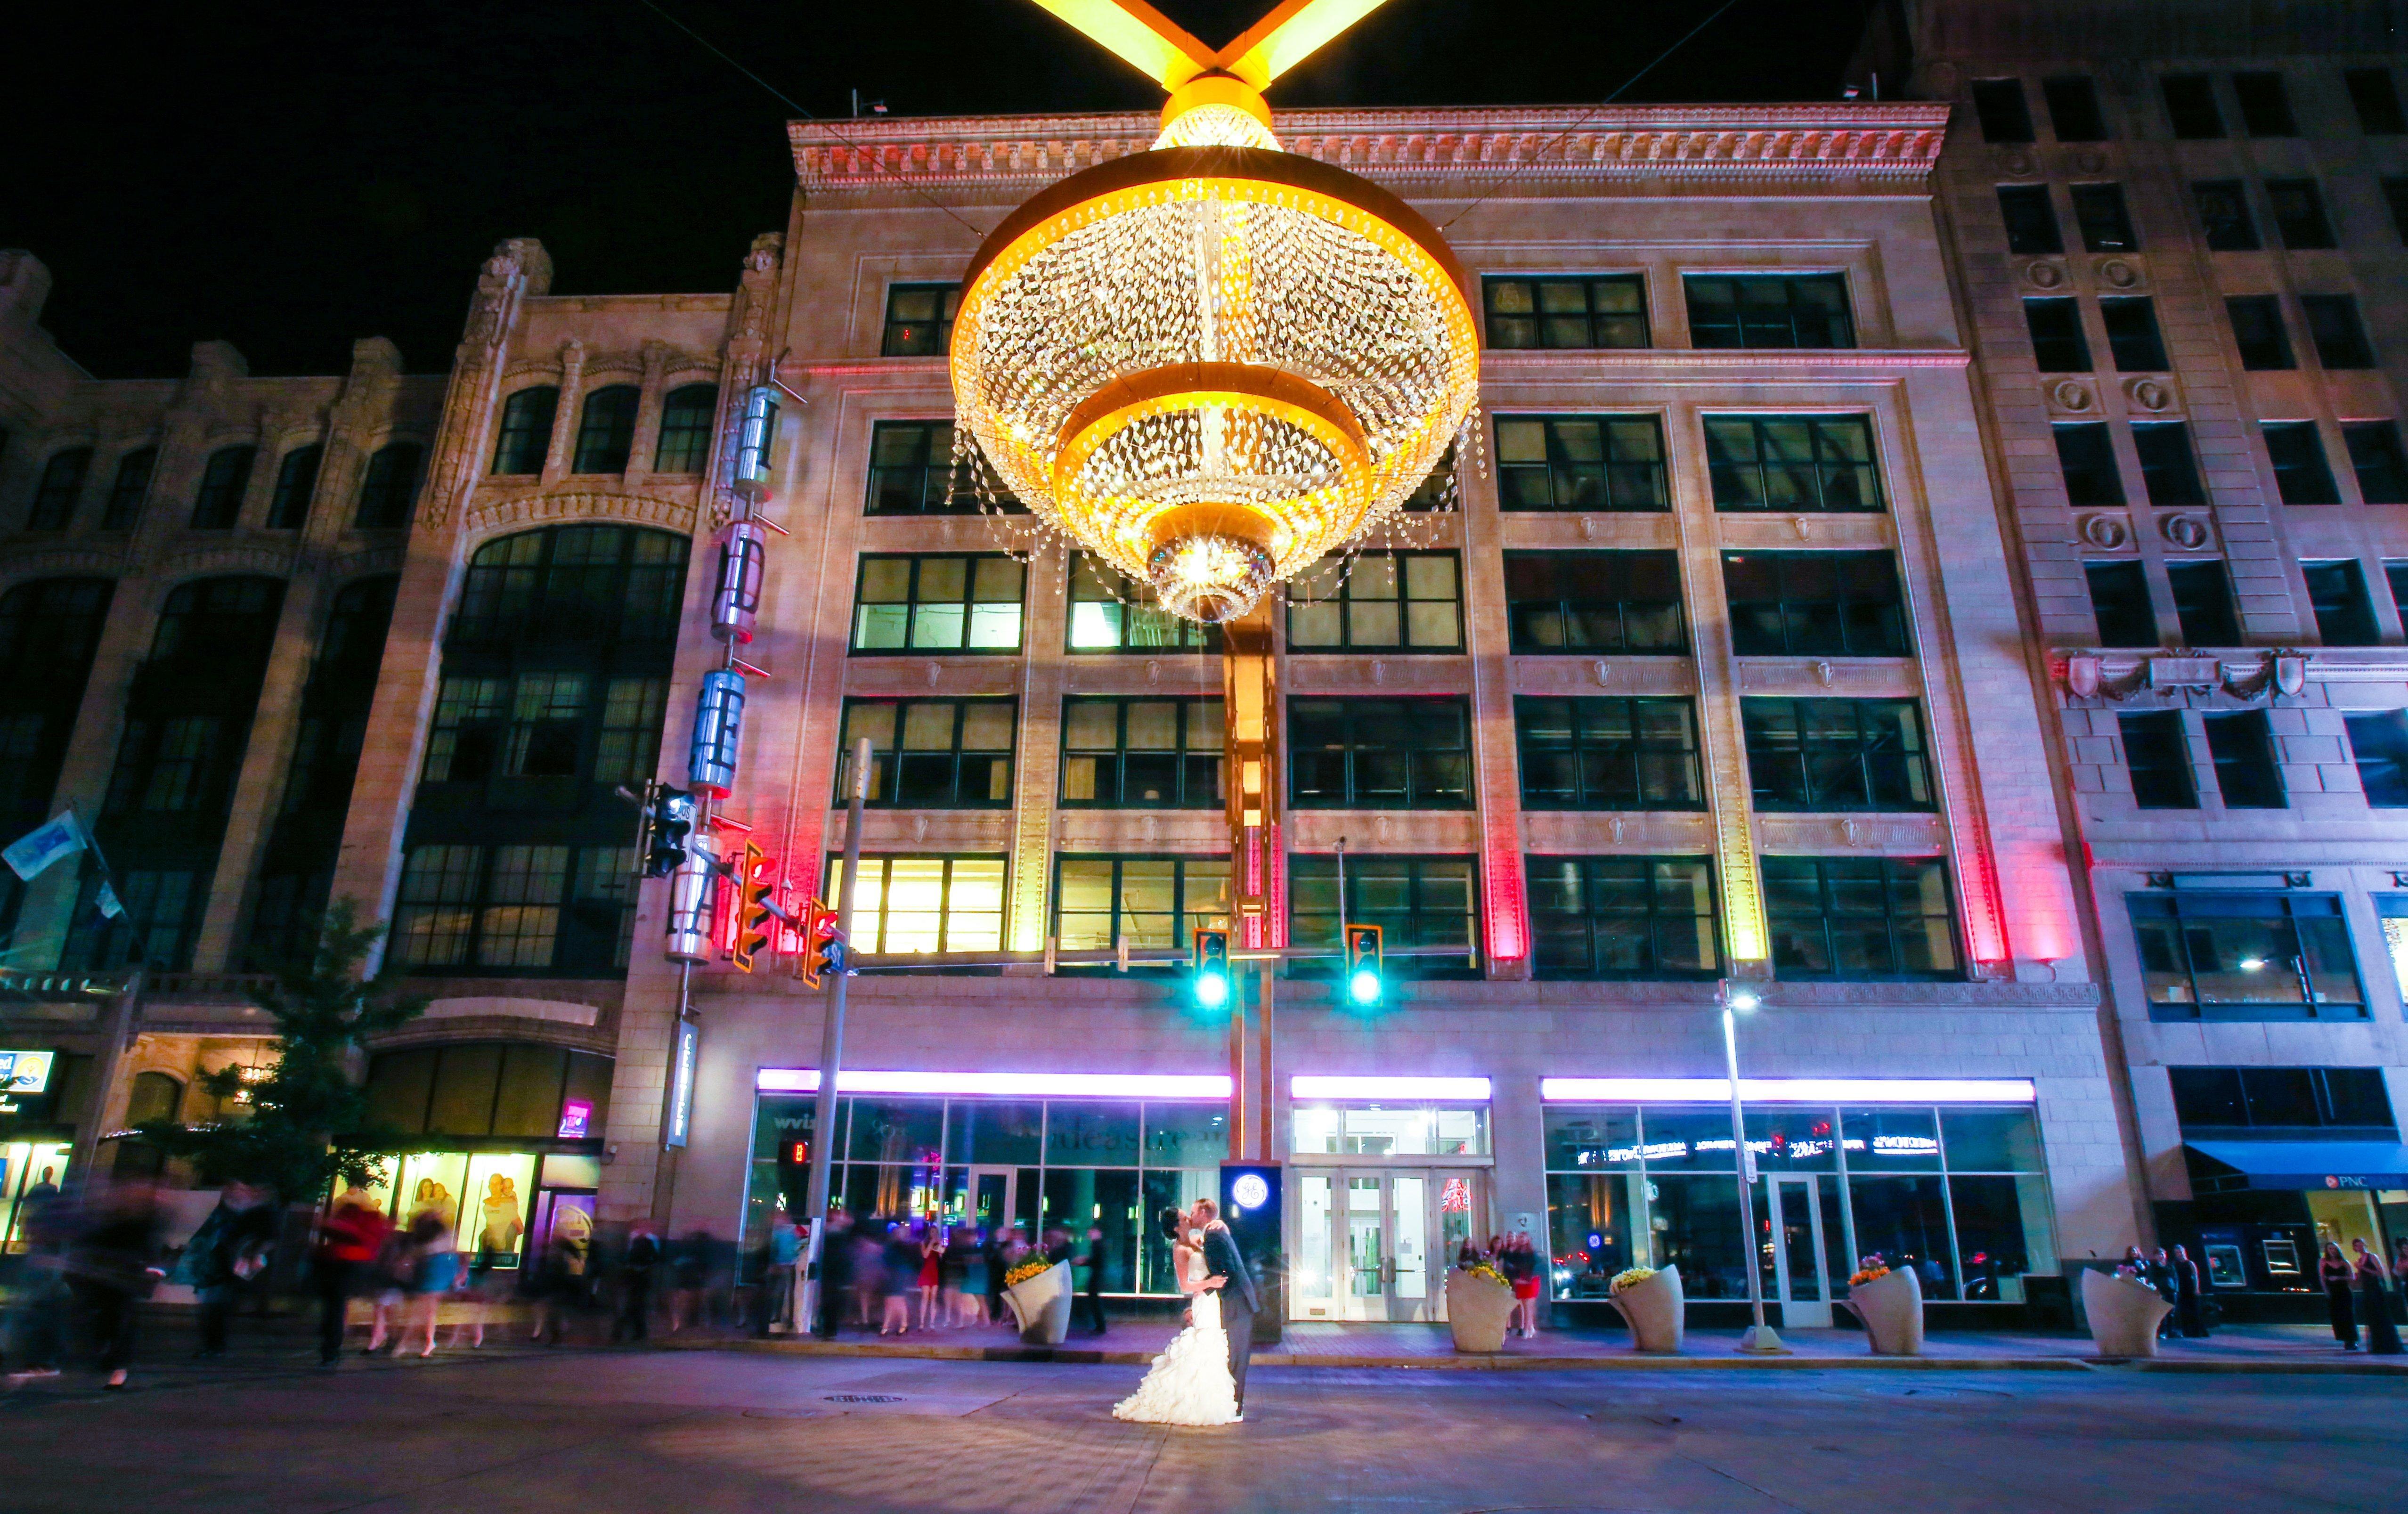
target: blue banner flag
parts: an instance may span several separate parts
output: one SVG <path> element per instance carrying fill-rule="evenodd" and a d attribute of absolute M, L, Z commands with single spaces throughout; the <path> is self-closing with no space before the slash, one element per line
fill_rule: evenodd
<path fill-rule="evenodd" d="M 83 850 L 87 839 L 72 809 L 63 812 L 0 850 L 0 857 L 22 879 L 30 880 L 55 863 Z"/>

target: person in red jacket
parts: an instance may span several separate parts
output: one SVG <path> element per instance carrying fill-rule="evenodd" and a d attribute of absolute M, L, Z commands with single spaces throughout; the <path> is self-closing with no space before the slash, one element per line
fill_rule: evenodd
<path fill-rule="evenodd" d="M 320 1221 L 313 1255 L 313 1276 L 321 1306 L 321 1367 L 332 1367 L 339 1363 L 346 1328 L 348 1302 L 359 1279 L 376 1261 L 393 1227 L 390 1220 L 366 1193 L 355 1188 L 347 1190 Z"/>

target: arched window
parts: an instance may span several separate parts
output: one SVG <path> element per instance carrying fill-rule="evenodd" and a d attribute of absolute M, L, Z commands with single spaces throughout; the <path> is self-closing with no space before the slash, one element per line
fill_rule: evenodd
<path fill-rule="evenodd" d="M 380 575 L 363 578 L 345 587 L 336 597 L 320 647 L 318 662 L 320 668 L 363 668 L 372 676 L 380 655 L 394 603 L 398 580 L 395 575 Z"/>
<path fill-rule="evenodd" d="M 571 471 L 580 474 L 624 473 L 630 454 L 639 392 L 634 385 L 615 385 L 593 391 L 585 400 Z"/>
<path fill-rule="evenodd" d="M 716 384 L 699 383 L 679 387 L 665 397 L 653 471 L 666 474 L 698 474 L 706 471 L 720 393 Z"/>
<path fill-rule="evenodd" d="M 471 562 L 446 643 L 524 641 L 593 645 L 665 643 L 674 636 L 688 551 L 687 538 L 666 532 L 610 524 L 552 527 L 496 539 L 479 549 Z"/>
<path fill-rule="evenodd" d="M 157 448 L 146 447 L 130 451 L 121 458 L 100 525 L 106 531 L 130 530 L 137 521 L 142 504 L 146 498 L 157 459 Z"/>
<path fill-rule="evenodd" d="M 75 505 L 80 493 L 93 458 L 92 447 L 64 449 L 49 459 L 30 508 L 26 525 L 27 530 L 62 530 L 70 523 Z"/>
<path fill-rule="evenodd" d="M 493 469 L 495 475 L 533 475 L 541 473 L 549 451 L 559 397 L 558 387 L 546 385 L 523 389 L 509 395 L 505 402 Z"/>
<path fill-rule="evenodd" d="M 230 529 L 236 523 L 255 460 L 256 449 L 251 446 L 222 448 L 208 458 L 195 499 L 191 522 L 193 529 Z"/>
<path fill-rule="evenodd" d="M 151 1071 L 139 1073 L 132 1078 L 124 1125 L 130 1127 L 156 1121 L 171 1121 L 179 1119 L 186 1085 L 167 1073 Z"/>
<path fill-rule="evenodd" d="M 324 455 L 322 445 L 312 444 L 287 452 L 280 463 L 267 514 L 266 528 L 279 530 L 298 529 L 305 521 Z"/>
<path fill-rule="evenodd" d="M 360 529 L 389 529 L 408 525 L 422 478 L 423 448 L 412 442 L 394 442 L 378 450 L 370 459 L 363 481 L 354 525 Z"/>

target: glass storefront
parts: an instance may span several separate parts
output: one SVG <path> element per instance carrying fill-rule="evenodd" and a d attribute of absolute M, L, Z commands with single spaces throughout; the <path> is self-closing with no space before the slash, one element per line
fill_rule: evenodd
<path fill-rule="evenodd" d="M 2024 1273 L 2057 1273 L 2052 1218 L 2037 1126 L 2029 1107 L 1886 1106 L 1756 1106 L 1745 1111 L 1748 1143 L 1756 1157 L 1756 1258 L 1767 1295 L 1817 1317 L 1844 1293 L 1856 1259 L 1878 1252 L 1893 1266 L 1914 1265 L 1928 1299 L 2021 1303 Z M 1555 1298 L 1603 1300 L 1614 1274 L 1629 1266 L 1678 1264 L 1690 1299 L 1745 1298 L 1749 1250 L 1741 1226 L 1734 1143 L 1727 1106 L 1548 1105 L 1544 1124 Z"/>
<path fill-rule="evenodd" d="M 1293 1240 L 1289 1315 L 1298 1321 L 1430 1321 L 1444 1319 L 1443 1276 L 1466 1239 L 1487 1240 L 1489 1121 L 1486 1104 L 1410 1101 L 1331 1101 L 1299 1098 L 1290 1108 L 1290 1140 Z"/>
<path fill-rule="evenodd" d="M 1219 1164 L 1227 1157 L 1226 1103 L 1162 1100 L 953 1098 L 849 1094 L 838 1099 L 830 1204 L 860 1219 L 911 1220 L 980 1228 L 1017 1227 L 1033 1241 L 1058 1226 L 1082 1243 L 1088 1225 L 1102 1228 L 1105 1257 L 1102 1291 L 1114 1293 L 1176 1293 L 1168 1249 L 1150 1218 L 1160 1209 L 1218 1193 Z M 765 1246 L 771 1220 L 779 1212 L 806 1215 L 815 1099 L 810 1094 L 764 1093 L 759 1095 L 744 1222 L 745 1250 Z"/>
<path fill-rule="evenodd" d="M 384 1181 L 345 1191 L 364 1193 L 369 1202 L 404 1226 L 423 1212 L 435 1212 L 455 1237 L 456 1250 L 474 1266 L 514 1272 L 540 1253 L 552 1227 L 569 1209 L 579 1211 L 582 1220 L 567 1221 L 581 1234 L 589 1234 L 600 1173 L 600 1158 L 589 1153 L 515 1150 L 448 1150 L 394 1154 L 382 1158 Z"/>
<path fill-rule="evenodd" d="M 0 1143 L 0 1250 L 12 1254 L 26 1250 L 30 1242 L 22 1221 L 25 1218 L 23 1199 L 27 1191 L 48 1184 L 54 1189 L 64 1184 L 72 1143 L 65 1141 L 27 1140 Z"/>

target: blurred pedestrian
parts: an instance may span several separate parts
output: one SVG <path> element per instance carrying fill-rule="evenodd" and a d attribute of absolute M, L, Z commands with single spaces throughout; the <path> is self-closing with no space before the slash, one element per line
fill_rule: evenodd
<path fill-rule="evenodd" d="M 879 1299 L 883 1277 L 883 1243 L 884 1228 L 876 1216 L 870 1216 L 857 1227 L 851 1245 L 851 1264 L 847 1278 L 854 1306 L 855 1324 L 862 1329 L 871 1328 L 871 1313 Z"/>
<path fill-rule="evenodd" d="M 320 1221 L 312 1258 L 312 1278 L 320 1307 L 320 1365 L 329 1367 L 338 1364 L 348 1326 L 348 1306 L 352 1295 L 366 1282 L 393 1226 L 380 1208 L 360 1189 L 349 1188 Z"/>
<path fill-rule="evenodd" d="M 1005 1227 L 998 1226 L 987 1235 L 982 1249 L 982 1277 L 987 1322 L 993 1323 L 1002 1319 L 1004 1310 L 1002 1279 L 1010 1265 L 1007 1256 L 1011 1236 Z"/>
<path fill-rule="evenodd" d="M 589 1287 L 590 1222 L 583 1209 L 556 1207 L 536 1280 L 533 1326 L 530 1338 L 541 1342 L 550 1329 L 550 1345 L 560 1345 L 568 1315 L 583 1307 Z"/>
<path fill-rule="evenodd" d="M 223 1355 L 227 1346 L 227 1322 L 244 1291 L 266 1271 L 275 1245 L 277 1217 L 269 1191 L 245 1181 L 229 1181 L 222 1191 L 220 1200 L 188 1243 L 177 1275 L 193 1285 L 199 1304 L 200 1358 L 211 1359 Z"/>
<path fill-rule="evenodd" d="M 2388 1271 L 2380 1255 L 2368 1248 L 2363 1239 L 2354 1238 L 2351 1243 L 2355 1253 L 2353 1264 L 2359 1291 L 2359 1312 L 2366 1328 L 2367 1350 L 2370 1355 L 2397 1355 L 2404 1353 L 2401 1338 L 2391 1312 Z"/>
<path fill-rule="evenodd" d="M 20 1203 L 20 1232 L 27 1246 L 14 1280 L 12 1306 L 0 1320 L 0 1346 L 12 1381 L 57 1376 L 65 1347 L 71 1293 L 65 1275 L 67 1247 L 81 1215 L 79 1206 L 61 1196 L 57 1188 L 48 1182 L 50 1169 L 44 1168 L 43 1181 L 29 1189 Z"/>
<path fill-rule="evenodd" d="M 146 1182 L 116 1183 L 75 1214 L 64 1250 L 64 1275 L 91 1325 L 108 1391 L 125 1387 L 135 1349 L 138 1300 L 149 1297 L 165 1272 L 158 1264 L 159 1223 L 154 1193 Z"/>
<path fill-rule="evenodd" d="M 399 1357 L 416 1335 L 420 1338 L 420 1357 L 431 1357 L 437 1346 L 436 1335 L 440 1307 L 459 1278 L 459 1258 L 453 1235 L 441 1210 L 431 1207 L 420 1210 L 411 1221 L 405 1250 L 408 1309 L 396 1333 L 391 1354 Z"/>
<path fill-rule="evenodd" d="M 966 1328 L 987 1323 L 988 1273 L 985 1232 L 976 1226 L 957 1231 L 950 1249 L 959 1261 L 956 1324 Z"/>
<path fill-rule="evenodd" d="M 1515 1333 L 1525 1338 L 1533 1337 L 1536 1330 L 1537 1304 L 1540 1291 L 1539 1262 L 1531 1237 L 1526 1232 L 1517 1232 L 1505 1238 L 1503 1254 L 1498 1259 L 1499 1268 L 1509 1279 L 1515 1303 L 1514 1312 Z"/>
<path fill-rule="evenodd" d="M 2198 1268 L 2182 1245 L 2172 1247 L 2171 1260 L 2176 1289 L 2176 1311 L 2181 1335 L 2186 1338 L 2201 1339 L 2210 1335 L 2202 1309 L 2201 1283 Z"/>
<path fill-rule="evenodd" d="M 910 1326 L 910 1300 L 917 1287 L 922 1260 L 919 1248 L 905 1225 L 899 1221 L 889 1223 L 882 1259 L 882 1274 L 880 1287 L 883 1301 L 879 1335 L 907 1335 Z"/>
<path fill-rule="evenodd" d="M 2356 1352 L 2360 1347 L 2352 1297 L 2352 1288 L 2355 1278 L 2354 1270 L 2337 1242 L 2326 1241 L 2321 1248 L 2318 1273 L 2328 1302 L 2329 1317 L 2333 1334 L 2344 1351 Z"/>
<path fill-rule="evenodd" d="M 800 1275 L 806 1238 L 791 1215 L 781 1209 L 773 1221 L 761 1287 L 765 1325 L 772 1329 L 783 1326 L 790 1331 L 798 1330 L 801 1323 L 795 1316 L 800 1293 Z"/>
<path fill-rule="evenodd" d="M 939 1308 L 939 1294 L 942 1287 L 942 1257 L 945 1244 L 943 1226 L 931 1224 L 922 1231 L 918 1241 L 921 1261 L 915 1280 L 920 1327 L 926 1331 L 946 1322 Z"/>
<path fill-rule="evenodd" d="M 620 1309 L 612 1323 L 610 1340 L 614 1344 L 625 1336 L 641 1343 L 649 1340 L 649 1311 L 654 1275 L 662 1260 L 663 1246 L 648 1221 L 639 1219 L 632 1223 L 619 1266 Z"/>
<path fill-rule="evenodd" d="M 699 1325 L 704 1322 L 706 1287 L 716 1240 L 707 1227 L 696 1227 L 676 1247 L 671 1258 L 670 1333 L 677 1334 L 689 1324 Z"/>
<path fill-rule="evenodd" d="M 2173 1269 L 2166 1248 L 2159 1246 L 2147 1255 L 2143 1278 L 2156 1289 L 2168 1307 L 2167 1312 L 2159 1321 L 2157 1333 L 2159 1339 L 2171 1338 L 2174 1333 L 2179 1296 Z"/>
<path fill-rule="evenodd" d="M 1079 1300 L 1086 1323 L 1095 1335 L 1104 1335 L 1108 1330 L 1100 1295 L 1105 1268 L 1106 1251 L 1104 1233 L 1099 1226 L 1090 1225 L 1086 1232 L 1083 1250 L 1074 1260 L 1074 1282 L 1079 1286 Z"/>

